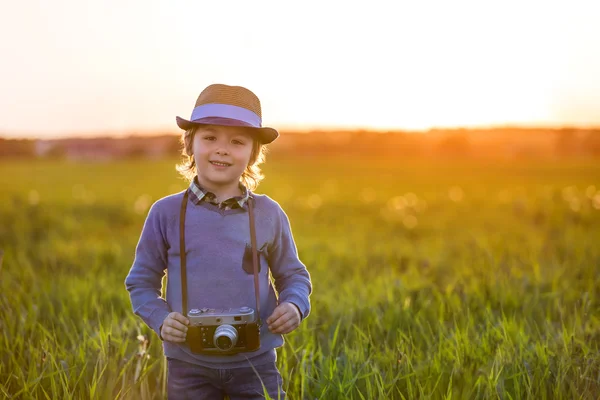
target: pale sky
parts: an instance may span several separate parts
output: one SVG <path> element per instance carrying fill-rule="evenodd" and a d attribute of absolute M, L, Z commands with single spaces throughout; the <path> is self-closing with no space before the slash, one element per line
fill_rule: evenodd
<path fill-rule="evenodd" d="M 0 0 L 0 137 L 54 137 L 80 134 L 178 132 L 174 116 L 190 117 L 197 95 L 211 82 L 246 86 L 260 97 L 263 109 L 263 125 L 281 129 L 308 128 L 426 129 L 436 127 L 510 125 L 553 125 L 600 126 L 600 2 L 596 0 L 532 1 L 522 0 L 482 1 L 306 1 L 182 1 L 84 0 L 20 1 Z"/>

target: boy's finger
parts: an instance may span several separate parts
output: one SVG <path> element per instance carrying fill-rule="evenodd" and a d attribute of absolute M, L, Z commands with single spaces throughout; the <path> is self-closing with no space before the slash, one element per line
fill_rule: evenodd
<path fill-rule="evenodd" d="M 186 317 L 181 314 L 177 312 L 173 312 L 172 315 L 171 313 L 172 319 L 174 319 L 185 325 L 189 325 L 189 321 Z"/>
<path fill-rule="evenodd" d="M 295 319 L 293 317 L 274 331 L 274 333 L 286 334 L 292 331 L 297 327 L 297 323 Z"/>
<path fill-rule="evenodd" d="M 167 325 L 179 331 L 186 332 L 187 332 L 187 326 L 176 320 L 173 319 L 169 321 L 169 322 Z"/>
<path fill-rule="evenodd" d="M 182 337 L 186 335 L 186 333 L 176 329 L 169 326 L 166 326 L 163 330 L 165 334 L 166 334 L 170 336 L 178 336 Z"/>
<path fill-rule="evenodd" d="M 280 316 L 284 314 L 284 310 L 281 306 L 277 306 L 271 315 L 271 316 L 268 317 L 267 322 L 268 323 L 270 324 L 271 323 L 278 319 Z"/>
<path fill-rule="evenodd" d="M 282 319 L 287 320 L 287 314 L 284 312 L 281 313 L 276 314 L 278 315 L 273 314 L 269 320 L 267 321 L 269 325 L 270 326 L 274 324 L 284 323 L 281 321 Z"/>
<path fill-rule="evenodd" d="M 177 343 L 185 342 L 185 338 L 180 337 L 172 335 L 167 335 L 165 339 L 166 340 L 170 342 L 179 342 Z"/>
<path fill-rule="evenodd" d="M 286 313 L 271 323 L 269 325 L 270 330 L 275 330 L 287 323 L 287 322 L 295 317 L 292 313 Z"/>

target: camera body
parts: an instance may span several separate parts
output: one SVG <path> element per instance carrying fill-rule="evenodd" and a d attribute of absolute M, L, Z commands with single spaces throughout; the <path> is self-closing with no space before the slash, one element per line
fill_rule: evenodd
<path fill-rule="evenodd" d="M 226 309 L 213 309 L 207 308 L 193 309 L 188 312 L 189 323 L 186 340 L 193 353 L 217 355 L 229 355 L 258 350 L 260 346 L 260 327 L 254 310 L 248 307 Z"/>

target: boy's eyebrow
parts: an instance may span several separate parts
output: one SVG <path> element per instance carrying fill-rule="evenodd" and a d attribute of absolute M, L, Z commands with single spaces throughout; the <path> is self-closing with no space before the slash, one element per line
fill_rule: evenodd
<path fill-rule="evenodd" d="M 199 131 L 199 133 L 214 133 L 215 131 L 215 129 L 211 127 L 202 127 Z"/>
<path fill-rule="evenodd" d="M 251 140 L 251 139 L 250 135 L 246 132 L 244 131 L 236 130 L 236 131 L 231 133 L 231 138 L 235 138 L 237 139 L 242 138 L 246 140 Z"/>
<path fill-rule="evenodd" d="M 246 140 L 252 140 L 252 138 L 245 132 L 241 131 L 237 131 L 230 137 L 234 138 L 239 139 L 237 138 L 242 138 Z M 208 133 L 215 134 L 218 130 L 212 127 L 201 127 L 197 133 L 204 134 Z"/>

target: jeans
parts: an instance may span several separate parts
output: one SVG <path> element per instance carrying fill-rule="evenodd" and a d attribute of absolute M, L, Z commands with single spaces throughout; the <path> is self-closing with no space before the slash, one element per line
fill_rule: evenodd
<path fill-rule="evenodd" d="M 267 394 L 273 399 L 285 399 L 286 394 L 282 387 L 282 378 L 274 362 L 254 367 L 256 372 L 250 367 L 226 369 L 215 369 L 189 363 L 176 359 L 167 357 L 167 392 L 169 400 L 190 399 L 217 399 L 222 400 L 226 394 L 231 400 L 244 399 L 265 399 L 264 392 L 262 385 L 264 384 Z"/>

